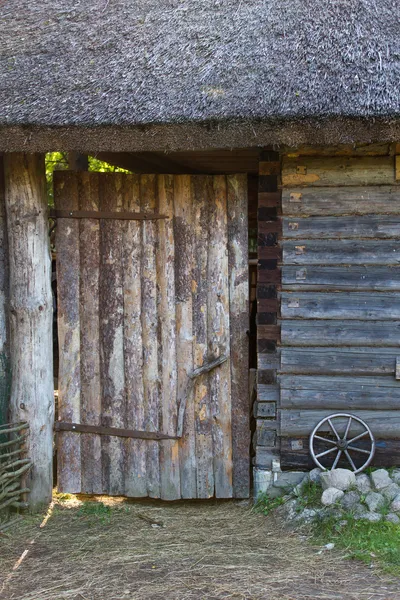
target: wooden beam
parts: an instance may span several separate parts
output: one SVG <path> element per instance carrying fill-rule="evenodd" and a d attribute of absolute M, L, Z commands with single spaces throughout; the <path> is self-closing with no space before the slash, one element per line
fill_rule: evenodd
<path fill-rule="evenodd" d="M 11 400 L 11 416 L 14 421 L 28 421 L 31 432 L 27 440 L 28 454 L 33 464 L 27 483 L 31 491 L 28 498 L 30 510 L 38 510 L 51 500 L 53 477 L 52 469 L 54 408 L 53 381 L 52 329 L 53 309 L 51 287 L 51 266 L 48 231 L 48 219 L 44 155 L 38 154 L 13 153 L 4 155 L 5 177 L 5 202 L 6 206 L 10 264 L 10 316 L 12 381 Z"/>
<path fill-rule="evenodd" d="M 4 163 L 2 155 L 0 158 L 0 352 L 8 360 L 9 348 L 8 313 L 9 276 L 8 267 L 8 250 L 7 233 L 5 209 L 4 184 Z"/>
<path fill-rule="evenodd" d="M 174 161 L 166 156 L 153 153 L 119 153 L 101 152 L 94 155 L 100 160 L 135 173 L 141 173 L 152 174 L 156 173 L 173 174 L 190 174 L 198 172 L 198 171 Z"/>
<path fill-rule="evenodd" d="M 77 152 L 68 152 L 68 166 L 70 170 L 79 171 L 88 171 L 88 155 L 84 154 L 81 154 Z"/>

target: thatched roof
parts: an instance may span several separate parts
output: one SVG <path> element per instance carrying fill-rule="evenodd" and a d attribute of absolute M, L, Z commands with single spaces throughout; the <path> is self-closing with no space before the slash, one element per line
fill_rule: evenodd
<path fill-rule="evenodd" d="M 400 5 L 398 0 L 43 0 L 3 0 L 0 7 L 0 126 L 128 126 L 148 124 L 174 124 L 241 120 L 253 123 L 335 118 L 360 119 L 379 117 L 390 121 L 400 116 Z"/>

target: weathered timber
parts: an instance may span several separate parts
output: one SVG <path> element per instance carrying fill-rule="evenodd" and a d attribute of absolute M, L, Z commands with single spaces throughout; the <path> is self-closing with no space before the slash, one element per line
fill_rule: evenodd
<path fill-rule="evenodd" d="M 253 459 L 253 463 L 256 467 L 264 469 L 271 469 L 272 465 L 272 461 L 280 458 L 280 452 L 279 448 L 268 447 L 260 446 L 256 446 L 256 455 Z"/>
<path fill-rule="evenodd" d="M 396 215 L 400 213 L 400 189 L 396 186 L 372 186 L 368 187 L 354 186 L 344 187 L 308 188 L 292 188 L 283 190 L 282 197 L 282 211 L 284 215 L 299 216 L 336 215 L 341 217 L 346 215 L 391 214 Z"/>
<path fill-rule="evenodd" d="M 379 216 L 372 215 L 368 216 L 354 216 L 344 217 L 340 216 L 334 217 L 286 217 L 282 218 L 282 225 L 283 237 L 289 239 L 324 239 L 347 238 L 351 239 L 358 238 L 372 238 L 381 239 L 400 238 L 400 217 L 396 216 Z"/>
<path fill-rule="evenodd" d="M 51 266 L 48 231 L 46 185 L 43 155 L 14 153 L 4 156 L 5 197 L 8 237 L 10 280 L 10 322 L 12 385 L 11 394 L 11 421 L 28 421 L 30 428 L 30 434 L 27 440 L 29 457 L 34 465 L 27 478 L 30 490 L 29 505 L 33 511 L 51 500 L 52 488 L 52 457 L 53 453 L 52 426 L 54 417 L 52 331 L 53 312 L 51 286 Z"/>
<path fill-rule="evenodd" d="M 246 333 L 249 326 L 249 319 L 248 298 L 249 294 L 247 257 L 248 253 L 247 185 L 247 177 L 243 175 L 227 176 L 228 212 L 228 245 L 229 279 L 230 327 L 231 379 L 232 432 L 233 488 L 233 496 L 237 498 L 247 498 L 250 493 L 250 483 L 249 454 L 250 434 L 249 411 L 247 393 L 249 383 L 248 378 L 248 339 Z"/>
<path fill-rule="evenodd" d="M 227 218 L 227 183 L 225 177 L 216 175 L 213 179 L 213 187 L 214 193 L 210 209 L 210 228 L 208 270 L 208 294 L 207 317 L 209 352 L 216 357 L 230 354 L 229 286 L 229 274 L 227 249 L 228 241 Z M 210 374 L 210 395 L 212 411 L 212 428 L 214 469 L 215 497 L 226 498 L 232 496 L 232 440 L 231 403 L 231 377 L 230 364 L 227 362 Z"/>
<path fill-rule="evenodd" d="M 274 352 L 269 353 L 258 353 L 258 371 L 269 370 L 275 370 L 279 368 L 280 364 L 280 355 Z"/>
<path fill-rule="evenodd" d="M 288 265 L 398 265 L 400 262 L 400 246 L 398 241 L 374 240 L 304 240 L 286 241 L 282 242 L 283 252 L 283 264 Z"/>
<path fill-rule="evenodd" d="M 59 432 L 62 431 L 68 431 L 76 433 L 92 433 L 101 436 L 109 436 L 133 439 L 152 440 L 172 440 L 176 439 L 176 436 L 156 432 L 137 430 L 133 430 L 114 427 L 109 427 L 97 425 L 90 425 L 78 423 L 69 423 L 57 421 L 54 426 L 55 431 Z"/>
<path fill-rule="evenodd" d="M 271 385 L 258 383 L 257 388 L 257 397 L 259 401 L 270 401 L 277 402 L 279 399 L 279 386 L 275 385 Z"/>
<path fill-rule="evenodd" d="M 159 342 L 158 349 L 159 355 L 158 359 L 161 383 L 161 429 L 163 433 L 171 436 L 176 435 L 177 423 L 177 381 L 176 342 L 175 275 L 175 247 L 173 225 L 174 204 L 173 177 L 168 175 L 159 175 L 157 179 L 158 193 L 158 209 L 167 215 L 167 220 L 157 222 L 157 232 L 158 244 L 156 248 L 157 286 L 157 299 Z M 175 500 L 180 498 L 179 440 L 161 442 L 160 451 L 160 474 L 161 498 L 165 500 Z"/>
<path fill-rule="evenodd" d="M 254 404 L 254 409 L 253 411 L 254 417 L 269 418 L 276 418 L 276 410 L 277 402 L 264 402 L 256 401 Z"/>
<path fill-rule="evenodd" d="M 196 261 L 194 267 L 193 280 L 193 295 L 194 367 L 196 371 L 208 363 L 208 331 L 207 327 L 208 319 L 208 308 L 207 304 L 208 292 L 208 265 L 210 218 L 210 208 L 213 196 L 213 178 L 206 176 L 198 176 L 193 178 L 193 197 L 195 248 Z M 202 498 L 211 498 L 214 494 L 213 442 L 212 435 L 212 422 L 210 388 L 208 372 L 203 372 L 197 379 L 194 385 L 195 433 L 196 442 L 197 486 L 197 497 Z"/>
<path fill-rule="evenodd" d="M 304 436 L 309 435 L 320 420 L 332 414 L 332 409 L 326 408 L 318 410 L 296 410 L 282 409 L 280 416 L 280 432 L 282 437 Z M 400 439 L 400 410 L 394 410 L 389 411 L 379 410 L 369 411 L 367 410 L 357 410 L 357 416 L 366 422 L 369 426 L 375 437 L 382 439 Z M 358 435 L 361 431 L 354 420 L 350 429 L 349 436 Z M 321 429 L 321 431 L 331 432 L 330 426 L 327 422 Z"/>
<path fill-rule="evenodd" d="M 178 363 L 177 368 L 177 380 L 178 398 L 182 398 L 187 386 L 188 376 L 193 370 L 194 359 L 193 352 L 193 309 L 192 286 L 194 255 L 193 214 L 194 210 L 192 201 L 191 176 L 179 175 L 174 178 L 174 199 L 175 215 L 174 219 L 175 253 L 176 258 L 175 265 L 176 322 L 177 350 Z M 196 459 L 195 440 L 194 394 L 191 389 L 186 399 L 183 434 L 179 449 L 181 493 L 182 498 L 195 498 L 197 493 Z"/>
<path fill-rule="evenodd" d="M 323 407 L 337 411 L 356 411 L 364 409 L 371 410 L 400 410 L 400 382 L 396 381 L 393 376 L 381 377 L 363 377 L 349 376 L 345 377 L 335 376 L 299 376 L 281 375 L 280 380 L 280 400 L 282 408 L 318 409 Z"/>
<path fill-rule="evenodd" d="M 260 446 L 274 447 L 276 442 L 276 431 L 272 430 L 267 427 L 268 423 L 265 419 L 257 419 L 256 424 L 256 430 L 253 443 L 255 447 Z"/>
<path fill-rule="evenodd" d="M 282 187 L 295 187 L 305 186 L 309 187 L 322 186 L 353 186 L 358 185 L 362 186 L 375 185 L 395 184 L 394 158 L 390 156 L 372 156 L 368 157 L 298 157 L 294 158 L 284 157 L 282 165 Z"/>
<path fill-rule="evenodd" d="M 80 328 L 80 401 L 81 405 L 80 414 L 80 422 L 92 426 L 100 425 L 101 403 L 100 348 L 99 311 L 100 237 L 100 224 L 98 220 L 90 219 L 83 219 L 80 223 L 80 319 L 84 326 Z M 91 494 L 99 494 L 103 493 L 101 463 L 101 440 L 99 436 L 90 433 L 81 435 L 81 492 Z M 78 182 L 79 208 L 95 210 L 99 208 L 99 177 L 82 171 L 77 178 Z"/>
<path fill-rule="evenodd" d="M 377 292 L 373 294 L 360 292 L 319 293 L 309 292 L 281 292 L 281 313 L 282 319 L 295 319 L 299 318 L 320 319 L 344 319 L 377 320 L 393 320 L 400 319 L 400 296 L 396 293 Z M 369 325 L 365 324 L 367 330 Z"/>
<path fill-rule="evenodd" d="M 72 219 L 80 219 L 85 218 L 101 220 L 158 220 L 167 218 L 166 215 L 154 212 L 145 212 L 123 211 L 119 212 L 114 210 L 104 210 L 100 211 L 94 210 L 58 210 L 50 209 L 50 216 L 57 219 L 63 218 Z M 131 181 L 128 178 L 127 181 Z"/>
<path fill-rule="evenodd" d="M 9 270 L 8 246 L 5 201 L 4 178 L 4 170 L 3 157 L 0 157 L 0 351 L 8 361 L 9 357 Z"/>
<path fill-rule="evenodd" d="M 282 269 L 282 289 L 286 291 L 291 290 L 302 290 L 351 291 L 358 290 L 362 291 L 369 290 L 394 291 L 400 290 L 400 266 L 359 266 L 308 266 L 307 267 L 285 266 Z"/>
<path fill-rule="evenodd" d="M 158 358 L 159 352 L 157 290 L 157 274 L 156 255 L 157 227 L 155 222 L 148 221 L 143 223 L 142 283 L 142 325 L 143 347 L 143 374 L 146 429 L 150 431 L 160 431 L 160 419 L 162 407 L 160 395 Z M 159 498 L 161 493 L 159 444 L 153 442 L 147 442 L 147 490 L 150 497 Z M 155 211 L 158 203 L 158 187 L 155 175 L 140 175 L 141 211 Z"/>
<path fill-rule="evenodd" d="M 142 324 L 142 283 L 141 278 L 142 230 L 141 221 L 130 221 L 124 223 L 123 234 L 123 300 L 124 322 L 124 363 L 126 394 L 125 420 L 127 428 L 141 430 L 146 430 L 144 402 Z M 133 497 L 147 497 L 146 468 L 146 441 L 139 439 L 130 439 L 125 441 L 125 495 Z M 123 206 L 124 211 L 140 212 L 140 183 L 138 174 L 124 177 Z"/>
<path fill-rule="evenodd" d="M 394 376 L 397 353 L 395 348 L 358 347 L 354 348 L 349 347 L 335 348 L 316 347 L 300 348 L 288 348 L 281 348 L 281 358 L 280 373 L 314 374 L 318 375 L 327 374 L 350 374 L 354 376 L 361 375 L 390 375 Z M 264 365 L 267 361 L 268 355 L 261 355 Z"/>
<path fill-rule="evenodd" d="M 76 171 L 88 171 L 89 166 L 88 159 L 88 155 L 84 154 L 74 151 L 69 151 L 68 154 L 68 169 Z"/>
<path fill-rule="evenodd" d="M 342 144 L 333 146 L 329 145 L 322 146 L 314 145 L 303 145 L 299 147 L 283 147 L 281 151 L 290 158 L 296 158 L 299 156 L 318 156 L 316 157 L 326 156 L 330 157 L 337 156 L 387 156 L 391 154 L 391 143 L 363 143 L 361 144 Z"/>
<path fill-rule="evenodd" d="M 352 320 L 324 320 L 283 320 L 281 327 L 281 345 L 296 346 L 363 346 L 400 347 L 400 321 L 372 321 L 368 322 Z"/>

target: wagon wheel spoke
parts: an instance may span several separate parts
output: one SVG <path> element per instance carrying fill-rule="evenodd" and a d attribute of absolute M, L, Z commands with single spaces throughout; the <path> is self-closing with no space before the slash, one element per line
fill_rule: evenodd
<path fill-rule="evenodd" d="M 366 436 L 369 436 L 369 434 L 368 430 L 349 440 L 348 441 L 349 444 L 354 442 Z"/>
<path fill-rule="evenodd" d="M 336 442 L 332 440 L 325 438 L 322 437 L 318 435 L 315 435 L 314 438 L 336 446 Z"/>
<path fill-rule="evenodd" d="M 330 426 L 338 441 L 340 441 L 340 437 L 331 420 L 332 419 L 328 419 L 328 422 Z"/>
<path fill-rule="evenodd" d="M 336 445 L 335 447 L 320 453 L 316 455 L 316 459 L 317 458 L 324 456 L 337 450 L 337 449 Z"/>
<path fill-rule="evenodd" d="M 344 441 L 347 440 L 347 436 L 349 432 L 352 420 L 352 418 L 350 415 L 348 422 L 343 439 Z"/>
<path fill-rule="evenodd" d="M 357 468 L 354 463 L 347 449 L 345 450 L 344 451 L 346 456 L 352 467 L 353 471 L 357 471 Z"/>
<path fill-rule="evenodd" d="M 351 450 L 370 455 L 370 451 L 359 448 L 352 446 L 349 445 L 348 447 L 349 451 L 351 448 Z"/>
<path fill-rule="evenodd" d="M 334 462 L 332 466 L 332 469 L 335 469 L 338 463 L 341 456 L 342 452 L 343 451 L 339 450 Z"/>

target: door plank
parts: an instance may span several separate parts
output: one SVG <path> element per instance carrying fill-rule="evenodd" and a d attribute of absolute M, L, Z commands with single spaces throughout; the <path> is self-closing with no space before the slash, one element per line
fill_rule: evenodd
<path fill-rule="evenodd" d="M 58 330 L 60 354 L 59 367 L 59 419 L 63 421 L 80 422 L 80 401 L 81 379 L 80 350 L 80 325 L 79 278 L 80 268 L 79 245 L 79 221 L 72 219 L 64 219 L 59 222 L 56 230 L 58 295 Z M 58 471 L 58 491 L 66 491 L 70 493 L 79 493 L 81 489 L 81 445 L 80 436 L 71 432 L 65 432 L 59 434 Z M 57 208 L 64 208 L 79 209 L 78 184 L 77 178 L 73 172 L 69 172 L 60 177 L 54 177 L 55 199 Z"/>
<path fill-rule="evenodd" d="M 81 325 L 80 329 L 81 375 L 81 423 L 89 425 L 100 425 L 101 405 L 100 354 L 99 307 L 100 238 L 100 222 L 96 219 L 81 219 L 80 223 L 80 309 Z M 82 461 L 81 459 L 82 477 L 81 492 L 91 494 L 99 494 L 103 493 L 101 462 L 101 437 L 94 434 L 81 434 L 81 441 Z M 77 176 L 79 189 L 79 210 L 99 210 L 99 175 L 81 171 Z"/>
<path fill-rule="evenodd" d="M 229 275 L 230 323 L 231 355 L 232 430 L 233 480 L 233 496 L 239 498 L 248 498 L 250 493 L 250 471 L 249 458 L 250 436 L 248 389 L 248 342 L 247 331 L 249 327 L 248 296 L 249 292 L 248 281 L 248 234 L 247 211 L 247 177 L 243 175 L 233 175 L 227 177 L 228 209 L 228 241 Z"/>
<path fill-rule="evenodd" d="M 145 415 L 146 431 L 159 431 L 161 411 L 159 377 L 157 293 L 156 260 L 157 226 L 154 221 L 145 221 L 143 225 L 142 284 L 142 324 L 143 346 L 143 371 Z M 148 441 L 146 445 L 147 451 L 147 485 L 148 495 L 153 498 L 160 498 L 160 492 L 159 444 L 155 441 Z M 141 175 L 140 182 L 141 208 L 142 212 L 155 212 L 158 203 L 157 192 L 157 183 L 155 175 Z"/>
<path fill-rule="evenodd" d="M 123 304 L 123 221 L 100 220 L 101 256 L 100 279 L 100 312 L 101 334 L 100 344 L 102 388 L 102 426 L 125 428 L 125 394 Z M 111 436 L 102 436 L 102 459 L 104 491 L 110 495 L 124 495 L 124 440 Z M 121 211 L 123 207 L 122 180 L 119 174 L 106 174 L 102 175 L 100 189 L 100 210 Z"/>
<path fill-rule="evenodd" d="M 159 203 L 158 210 L 168 217 L 157 222 L 157 231 L 158 243 L 156 252 L 158 297 L 159 359 L 161 386 L 162 418 L 162 432 L 172 436 L 176 435 L 177 419 L 177 377 L 176 354 L 176 342 L 175 277 L 174 263 L 175 259 L 175 249 L 173 225 L 174 201 L 173 177 L 169 175 L 158 175 L 158 193 Z M 160 470 L 161 498 L 165 500 L 175 500 L 180 498 L 179 442 L 175 440 L 165 440 L 160 443 Z"/>
<path fill-rule="evenodd" d="M 222 176 L 215 176 L 213 180 L 214 196 L 210 208 L 210 227 L 208 269 L 208 344 L 213 358 L 223 355 L 230 355 L 229 314 L 229 289 L 227 243 L 227 193 L 226 178 Z M 213 412 L 213 426 L 212 430 L 213 440 L 215 491 L 216 497 L 225 498 L 232 497 L 232 440 L 231 417 L 231 388 L 230 361 L 213 370 L 210 374 L 211 403 Z"/>
<path fill-rule="evenodd" d="M 179 175 L 174 177 L 174 201 L 175 211 L 174 224 L 175 246 L 175 275 L 177 355 L 178 381 L 178 398 L 180 402 L 186 397 L 186 406 L 184 418 L 183 436 L 180 443 L 180 470 L 181 492 L 182 498 L 195 498 L 197 493 L 195 437 L 194 426 L 194 401 L 193 390 L 190 385 L 187 393 L 189 375 L 193 370 L 193 310 L 192 287 L 194 258 L 193 237 L 193 215 L 191 177 L 187 175 Z"/>
<path fill-rule="evenodd" d="M 195 260 L 193 278 L 193 320 L 194 342 L 194 370 L 208 362 L 207 328 L 208 310 L 207 312 L 208 264 L 210 216 L 210 207 L 213 196 L 213 178 L 208 176 L 193 176 L 192 181 L 194 220 L 195 250 Z M 194 391 L 196 453 L 197 475 L 197 498 L 211 498 L 214 494 L 213 446 L 212 429 L 212 419 L 210 401 L 210 375 L 206 373 L 195 378 Z"/>

